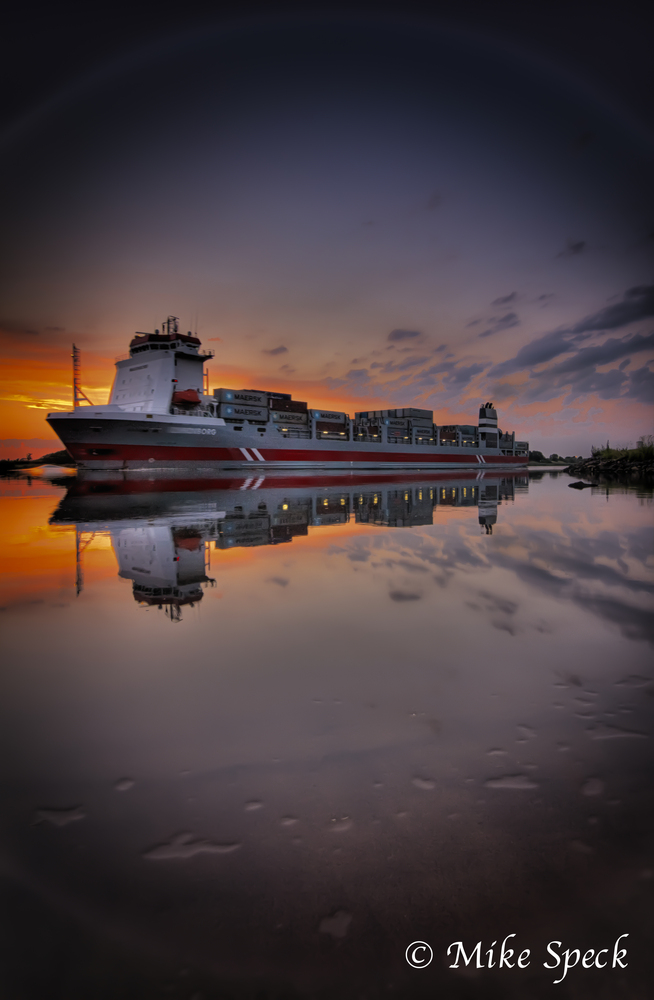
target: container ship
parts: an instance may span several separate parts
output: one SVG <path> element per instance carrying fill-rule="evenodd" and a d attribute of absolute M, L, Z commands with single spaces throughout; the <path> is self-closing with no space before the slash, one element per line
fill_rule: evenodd
<path fill-rule="evenodd" d="M 229 469 L 359 470 L 366 469 L 457 469 L 472 467 L 516 468 L 528 464 L 528 442 L 515 440 L 515 433 L 502 433 L 493 403 L 480 406 L 478 425 L 436 425 L 432 411 L 411 407 L 356 412 L 353 419 L 345 412 L 312 408 L 288 394 L 264 390 L 219 388 L 209 394 L 206 364 L 213 356 L 212 351 L 202 351 L 199 337 L 180 333 L 177 317 L 171 317 L 155 333 L 136 333 L 130 344 L 129 355 L 119 359 L 108 404 L 75 406 L 71 412 L 48 413 L 47 420 L 81 470 L 180 469 L 222 468 Z"/>

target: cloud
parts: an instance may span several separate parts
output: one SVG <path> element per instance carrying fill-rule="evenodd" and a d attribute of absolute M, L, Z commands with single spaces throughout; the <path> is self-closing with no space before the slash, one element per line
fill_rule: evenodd
<path fill-rule="evenodd" d="M 489 395 L 496 403 L 502 403 L 509 399 L 516 397 L 519 393 L 519 387 L 508 383 L 499 382 L 490 390 Z"/>
<path fill-rule="evenodd" d="M 537 366 L 552 360 L 556 357 L 577 350 L 577 344 L 593 333 L 617 329 L 639 320 L 654 316 L 654 286 L 635 286 L 626 292 L 620 302 L 605 307 L 598 312 L 586 317 L 573 326 L 549 332 L 523 346 L 514 357 L 493 367 L 489 374 L 497 377 Z M 634 348 L 627 347 L 622 353 L 622 357 Z M 608 358 L 599 364 L 613 360 Z"/>
<path fill-rule="evenodd" d="M 271 356 L 276 356 L 288 352 L 288 348 L 281 345 L 273 349 L 262 349 L 262 353 L 267 354 Z"/>
<path fill-rule="evenodd" d="M 501 376 L 532 367 L 551 360 L 561 354 L 566 353 L 572 348 L 568 339 L 569 331 L 562 330 L 548 333 L 523 346 L 514 357 L 494 366 L 489 373 L 492 376 Z"/>
<path fill-rule="evenodd" d="M 454 368 L 444 360 L 421 373 L 423 377 L 438 374 L 444 374 L 443 385 L 452 388 L 460 389 L 467 384 L 477 375 L 484 370 L 485 366 L 482 364 L 460 365 Z"/>
<path fill-rule="evenodd" d="M 632 287 L 626 292 L 621 301 L 605 308 L 581 321 L 573 327 L 571 332 L 575 334 L 579 333 L 618 329 L 636 321 L 654 316 L 654 285 Z"/>
<path fill-rule="evenodd" d="M 395 329 L 390 332 L 387 339 L 392 342 L 400 341 L 412 338 L 420 337 L 421 335 L 420 331 L 416 331 L 401 329 Z"/>
<path fill-rule="evenodd" d="M 409 357 L 397 362 L 390 361 L 381 366 L 380 363 L 372 363 L 370 368 L 381 368 L 383 373 L 389 373 L 406 371 L 411 368 L 418 367 L 425 363 L 430 359 L 424 356 L 422 357 Z"/>
<path fill-rule="evenodd" d="M 654 332 L 645 336 L 637 335 L 620 339 L 614 338 L 607 340 L 602 344 L 581 348 L 571 357 L 549 369 L 549 373 L 557 376 L 588 369 L 595 366 L 603 366 L 632 353 L 637 353 L 648 350 L 654 350 Z"/>
<path fill-rule="evenodd" d="M 586 241 L 576 241 L 568 239 L 566 243 L 566 248 L 556 255 L 558 258 L 563 257 L 568 257 L 580 254 L 585 249 L 587 245 Z"/>
<path fill-rule="evenodd" d="M 492 324 L 483 332 L 479 334 L 480 338 L 488 337 L 496 333 L 519 325 L 520 321 L 516 313 L 512 312 L 498 318 L 492 317 L 488 322 Z"/>
<path fill-rule="evenodd" d="M 650 404 L 654 401 L 654 373 L 646 365 L 630 373 L 629 385 L 624 396 L 635 400 L 639 402 Z"/>
<path fill-rule="evenodd" d="M 9 337 L 10 338 L 17 336 L 39 336 L 39 331 L 15 321 L 0 320 L 0 333 Z"/>
<path fill-rule="evenodd" d="M 562 406 L 572 406 L 584 397 L 595 396 L 602 400 L 624 399 L 634 403 L 648 403 L 654 394 L 652 363 L 648 358 L 654 358 L 654 331 L 610 335 L 612 330 L 654 314 L 654 288 L 642 285 L 630 288 L 619 299 L 565 327 L 545 333 L 521 347 L 513 357 L 493 366 L 486 360 L 452 355 L 444 344 L 420 354 L 419 331 L 407 331 L 409 348 L 390 343 L 386 360 L 374 360 L 366 367 L 351 367 L 336 378 L 329 377 L 320 381 L 329 392 L 351 393 L 358 399 L 366 397 L 384 398 L 396 405 L 458 405 L 483 377 L 478 392 L 501 401 L 518 400 L 523 406 L 560 399 Z M 521 321 L 515 312 L 507 312 L 491 318 L 493 332 L 517 326 Z"/>
<path fill-rule="evenodd" d="M 505 296 L 499 297 L 492 301 L 492 306 L 506 305 L 516 300 L 517 296 L 517 292 L 513 292 Z"/>
<path fill-rule="evenodd" d="M 473 378 L 484 370 L 485 366 L 482 364 L 472 364 L 467 366 L 461 365 L 456 367 L 447 374 L 443 380 L 445 385 L 452 387 L 461 388 L 469 383 Z"/>
<path fill-rule="evenodd" d="M 650 402 L 652 398 L 652 374 L 647 365 L 629 373 L 624 363 L 606 372 L 599 372 L 598 369 L 624 357 L 628 363 L 632 354 L 654 349 L 654 332 L 646 336 L 636 335 L 620 339 L 612 338 L 601 344 L 578 349 L 564 360 L 538 373 L 532 372 L 525 396 L 528 401 L 546 401 L 567 390 L 569 394 L 564 402 L 569 403 L 581 396 L 595 393 L 603 399 L 612 399 L 624 396 L 643 402 Z"/>

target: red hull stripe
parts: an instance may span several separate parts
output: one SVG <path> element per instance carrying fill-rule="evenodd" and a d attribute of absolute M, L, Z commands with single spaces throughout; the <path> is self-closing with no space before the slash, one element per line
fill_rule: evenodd
<path fill-rule="evenodd" d="M 241 448 L 221 448 L 180 446 L 108 445 L 69 443 L 67 449 L 77 461 L 128 461 L 152 459 L 158 461 L 173 459 L 188 461 L 203 460 L 213 462 L 235 461 L 242 462 L 247 460 Z M 450 465 L 471 465 L 478 462 L 477 453 L 463 455 L 398 453 L 397 451 L 380 452 L 335 451 L 300 449 L 294 450 L 262 448 L 258 449 L 264 461 L 281 462 L 346 462 L 395 463 L 403 465 L 441 463 L 445 461 Z M 526 464 L 526 458 L 514 456 L 484 455 L 484 464 Z M 256 460 L 250 459 L 253 465 L 257 464 Z"/>

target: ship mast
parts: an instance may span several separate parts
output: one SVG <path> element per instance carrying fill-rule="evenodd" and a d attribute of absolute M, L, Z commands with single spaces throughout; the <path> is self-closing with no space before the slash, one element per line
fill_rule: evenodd
<path fill-rule="evenodd" d="M 73 405 L 76 409 L 82 400 L 86 401 L 90 405 L 94 405 L 81 388 L 80 383 L 80 351 L 73 343 L 72 347 L 73 371 Z"/>

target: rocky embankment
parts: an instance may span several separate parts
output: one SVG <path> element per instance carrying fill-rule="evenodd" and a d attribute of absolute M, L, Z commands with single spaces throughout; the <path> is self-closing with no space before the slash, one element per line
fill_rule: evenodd
<path fill-rule="evenodd" d="M 650 458 L 643 460 L 628 455 L 613 459 L 606 459 L 598 456 L 582 460 L 565 468 L 564 471 L 573 475 L 596 481 L 600 479 L 650 479 L 654 477 L 654 460 Z"/>

